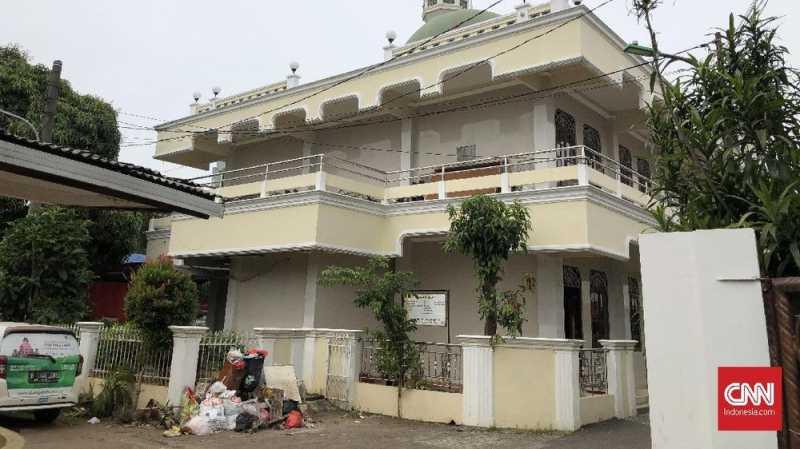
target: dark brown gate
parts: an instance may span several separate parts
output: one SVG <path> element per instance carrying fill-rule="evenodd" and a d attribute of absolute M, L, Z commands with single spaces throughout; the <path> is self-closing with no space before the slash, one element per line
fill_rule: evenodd
<path fill-rule="evenodd" d="M 790 295 L 800 293 L 800 277 L 767 279 L 762 282 L 771 362 L 772 366 L 781 366 L 783 370 L 784 388 L 784 420 L 783 431 L 779 433 L 780 445 L 782 449 L 800 449 L 800 372 L 798 365 L 799 354 L 798 336 L 800 332 L 800 321 L 797 316 L 799 311 L 793 306 Z"/>

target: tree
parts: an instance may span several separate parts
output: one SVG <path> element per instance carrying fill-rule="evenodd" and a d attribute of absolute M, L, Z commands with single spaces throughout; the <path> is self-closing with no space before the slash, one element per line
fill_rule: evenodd
<path fill-rule="evenodd" d="M 754 228 L 757 235 L 763 274 L 773 277 L 800 275 L 800 119 L 800 75 L 786 63 L 787 48 L 778 45 L 775 19 L 763 17 L 763 3 L 757 1 L 736 25 L 732 14 L 716 51 L 701 60 L 693 58 L 689 68 L 675 82 L 667 82 L 661 73 L 667 64 L 656 64 L 656 74 L 663 87 L 663 101 L 651 106 L 648 121 L 653 142 L 658 149 L 651 193 L 657 199 L 652 210 L 662 231 L 681 231 L 744 226 Z M 659 3 L 652 0 L 638 0 L 634 2 L 637 14 L 646 21 L 656 47 L 655 33 L 650 15 Z"/>
<path fill-rule="evenodd" d="M 78 321 L 85 316 L 87 287 L 91 277 L 87 255 L 84 248 L 89 240 L 86 222 L 72 210 L 61 208 L 47 207 L 11 223 L 0 245 L 0 314 L 3 320 L 44 323 L 58 323 Z"/>
<path fill-rule="evenodd" d="M 488 336 L 496 336 L 498 322 L 512 335 L 520 334 L 523 318 L 524 294 L 527 288 L 532 288 L 532 279 L 525 283 L 523 288 L 498 294 L 497 285 L 502 277 L 503 266 L 513 252 L 527 250 L 526 244 L 531 226 L 530 214 L 527 209 L 517 203 L 508 206 L 503 202 L 485 195 L 478 195 L 465 200 L 459 209 L 450 205 L 448 209 L 451 224 L 449 236 L 444 246 L 445 250 L 450 253 L 457 252 L 472 258 L 475 275 L 478 281 L 477 290 L 480 316 L 484 321 L 484 333 Z"/>
<path fill-rule="evenodd" d="M 199 308 L 199 296 L 197 286 L 188 274 L 176 270 L 170 258 L 162 257 L 146 263 L 135 273 L 125 300 L 125 310 L 128 320 L 142 330 L 146 344 L 152 347 L 171 345 L 172 337 L 169 325 L 191 325 L 196 318 Z"/>
<path fill-rule="evenodd" d="M 79 94 L 72 89 L 68 81 L 62 79 L 53 138 L 55 144 L 90 151 L 108 159 L 116 159 L 119 152 L 120 134 L 118 129 L 116 112 L 110 104 L 95 96 Z M 143 231 L 148 215 L 136 212 L 123 212 L 103 210 L 89 210 L 81 213 L 90 223 L 90 239 L 85 248 L 92 264 L 92 270 L 97 273 L 119 264 L 129 253 L 144 250 Z M 39 129 L 44 109 L 48 71 L 48 66 L 30 64 L 28 55 L 16 46 L 0 47 L 0 108 L 24 117 Z M 0 237 L 8 222 L 26 215 L 27 209 L 21 200 L 0 198 Z M 5 128 L 8 132 L 33 139 L 34 135 L 28 126 L 19 121 L 0 114 L 0 128 Z"/>
<path fill-rule="evenodd" d="M 417 330 L 416 321 L 409 319 L 402 300 L 417 284 L 413 274 L 408 272 L 399 272 L 390 270 L 389 260 L 385 258 L 371 258 L 366 266 L 353 268 L 343 267 L 328 267 L 321 272 L 320 282 L 323 286 L 330 287 L 342 285 L 356 288 L 355 306 L 369 310 L 382 325 L 384 329 L 372 331 L 372 335 L 377 343 L 377 364 L 380 371 L 397 385 L 402 387 L 409 380 L 409 376 L 420 369 L 420 358 L 415 344 L 410 334 Z"/>

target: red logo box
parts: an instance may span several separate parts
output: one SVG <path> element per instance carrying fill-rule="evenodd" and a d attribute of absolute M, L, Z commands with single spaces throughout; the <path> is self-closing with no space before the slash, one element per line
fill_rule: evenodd
<path fill-rule="evenodd" d="M 761 367 L 718 367 L 718 431 L 777 431 L 782 429 L 782 368 Z"/>

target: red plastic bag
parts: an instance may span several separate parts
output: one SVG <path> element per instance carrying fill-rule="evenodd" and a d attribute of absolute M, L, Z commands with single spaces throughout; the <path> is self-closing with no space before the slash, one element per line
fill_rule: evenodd
<path fill-rule="evenodd" d="M 298 410 L 293 410 L 289 412 L 285 421 L 285 425 L 286 429 L 299 428 L 303 427 L 303 417 L 302 413 Z"/>

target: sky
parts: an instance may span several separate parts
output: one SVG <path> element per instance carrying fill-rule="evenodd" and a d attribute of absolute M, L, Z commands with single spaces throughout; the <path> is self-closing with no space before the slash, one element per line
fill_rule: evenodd
<path fill-rule="evenodd" d="M 290 61 L 300 62 L 301 82 L 308 82 L 382 61 L 386 31 L 395 30 L 402 44 L 421 24 L 422 0 L 338 0 L 334 1 L 172 0 L 0 0 L 0 45 L 16 43 L 28 52 L 34 62 L 50 65 L 55 58 L 64 61 L 62 76 L 79 92 L 96 95 L 111 103 L 119 113 L 120 126 L 130 128 L 147 128 L 188 114 L 193 92 L 201 92 L 204 100 L 212 96 L 212 86 L 220 86 L 223 97 L 285 79 Z M 683 50 L 707 40 L 716 27 L 727 25 L 729 13 L 743 14 L 752 0 L 665 0 L 654 20 L 664 52 Z M 154 145 L 142 144 L 155 139 L 155 132 L 147 129 L 121 129 L 124 138 L 119 159 L 159 170 L 171 176 L 186 177 L 198 174 L 196 170 L 154 160 Z M 792 66 L 800 67 L 800 26 L 800 0 L 769 0 L 767 13 L 780 17 L 782 43 L 790 49 Z M 646 31 L 629 12 L 631 0 L 613 0 L 595 13 L 627 41 L 650 42 Z M 503 14 L 509 13 L 523 0 L 505 0 L 491 10 Z M 483 9 L 497 0 L 473 0 L 474 9 Z M 602 0 L 584 0 L 589 9 L 601 4 Z"/>

